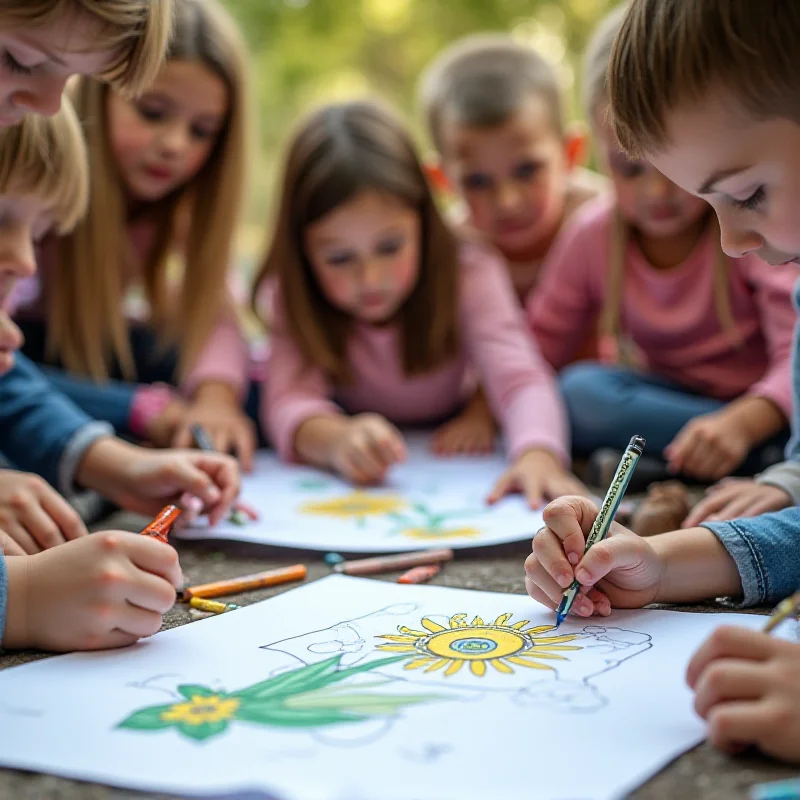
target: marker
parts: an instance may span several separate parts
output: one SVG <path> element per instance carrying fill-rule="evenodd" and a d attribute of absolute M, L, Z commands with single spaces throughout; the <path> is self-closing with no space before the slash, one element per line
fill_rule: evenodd
<path fill-rule="evenodd" d="M 639 459 L 642 454 L 646 441 L 642 436 L 633 436 L 621 459 L 620 463 L 586 541 L 584 556 L 593 545 L 605 538 Z M 557 619 L 556 628 L 560 625 L 567 616 L 581 588 L 581 584 L 575 578 L 565 591 L 556 612 Z"/>
<path fill-rule="evenodd" d="M 304 579 L 307 573 L 305 565 L 301 564 L 296 565 L 221 581 L 185 588 L 182 593 L 181 599 L 191 601 L 192 598 L 210 598 L 238 593 Z"/>
<path fill-rule="evenodd" d="M 371 558 L 345 562 L 334 565 L 333 570 L 338 573 L 354 576 L 372 575 L 402 569 L 448 561 L 453 559 L 455 553 L 450 549 L 419 551 L 390 556 Z"/>
<path fill-rule="evenodd" d="M 751 790 L 750 795 L 751 800 L 800 800 L 800 779 L 788 779 L 790 780 L 772 782 L 755 785 Z"/>
<path fill-rule="evenodd" d="M 770 633 L 789 617 L 795 615 L 800 609 L 800 591 L 797 591 L 791 596 L 783 600 L 777 605 L 763 628 L 763 632 Z"/>
<path fill-rule="evenodd" d="M 225 603 L 198 597 L 191 597 L 190 602 L 191 608 L 201 611 L 213 613 L 217 614 L 239 609 L 239 605 L 232 603 Z"/>
<path fill-rule="evenodd" d="M 403 584 L 418 584 L 426 582 L 436 576 L 441 570 L 440 564 L 427 564 L 429 565 L 418 566 L 413 568 L 401 575 L 397 582 Z"/>
<path fill-rule="evenodd" d="M 175 522 L 182 512 L 178 506 L 172 505 L 167 505 L 140 533 L 140 535 L 150 536 L 168 545 L 168 536 Z"/>
<path fill-rule="evenodd" d="M 197 448 L 205 452 L 215 453 L 216 450 L 206 431 L 198 422 L 191 426 L 191 432 Z M 238 505 L 231 509 L 228 520 L 237 525 L 242 526 L 246 525 L 249 519 L 254 520 L 257 518 L 254 512 L 250 512 L 244 507 Z"/>

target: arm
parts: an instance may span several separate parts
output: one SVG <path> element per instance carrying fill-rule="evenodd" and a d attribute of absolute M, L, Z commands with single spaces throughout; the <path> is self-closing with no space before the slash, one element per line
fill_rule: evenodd
<path fill-rule="evenodd" d="M 18 469 L 39 474 L 64 495 L 74 492 L 74 478 L 77 466 L 87 449 L 99 439 L 113 435 L 113 429 L 106 423 L 96 421 L 86 415 L 66 397 L 55 390 L 32 362 L 18 352 L 13 369 L 0 378 L 0 450 Z"/>
<path fill-rule="evenodd" d="M 7 587 L 7 576 L 5 562 L 5 558 L 1 550 L 0 552 L 0 652 L 2 652 L 2 642 L 6 624 Z"/>

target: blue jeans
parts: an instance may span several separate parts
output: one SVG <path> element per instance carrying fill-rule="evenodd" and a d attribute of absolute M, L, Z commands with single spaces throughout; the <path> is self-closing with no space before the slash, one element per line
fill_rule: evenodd
<path fill-rule="evenodd" d="M 659 456 L 682 428 L 693 418 L 720 410 L 726 402 L 698 395 L 670 380 L 626 368 L 609 366 L 595 362 L 582 362 L 565 368 L 560 375 L 560 384 L 569 415 L 573 451 L 579 455 L 587 455 L 600 448 L 624 449 L 634 434 L 646 437 L 648 456 Z M 753 474 L 782 459 L 783 448 L 788 440 L 788 429 L 754 450 L 739 470 L 738 474 Z"/>

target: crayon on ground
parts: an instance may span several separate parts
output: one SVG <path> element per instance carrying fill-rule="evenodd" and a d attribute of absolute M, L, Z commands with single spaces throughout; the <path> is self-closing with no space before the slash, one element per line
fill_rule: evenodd
<path fill-rule="evenodd" d="M 436 576 L 441 570 L 440 564 L 430 564 L 415 567 L 409 570 L 398 578 L 398 583 L 405 584 L 417 584 L 426 582 Z"/>
<path fill-rule="evenodd" d="M 344 562 L 333 566 L 334 572 L 355 576 L 378 574 L 401 569 L 427 565 L 434 563 L 445 562 L 453 559 L 455 553 L 450 549 L 419 551 L 390 556 L 370 558 Z"/>
<path fill-rule="evenodd" d="M 297 564 L 291 566 L 216 582 L 184 588 L 181 594 L 181 600 L 190 602 L 192 598 L 210 598 L 268 587 L 305 579 L 307 572 L 305 565 Z"/>
<path fill-rule="evenodd" d="M 191 608 L 216 614 L 223 613 L 238 609 L 242 607 L 234 603 L 225 603 L 198 597 L 191 597 L 190 602 Z"/>
<path fill-rule="evenodd" d="M 773 782 L 755 785 L 750 792 L 750 796 L 751 800 L 800 800 L 800 779 L 792 779 L 788 780 Z"/>

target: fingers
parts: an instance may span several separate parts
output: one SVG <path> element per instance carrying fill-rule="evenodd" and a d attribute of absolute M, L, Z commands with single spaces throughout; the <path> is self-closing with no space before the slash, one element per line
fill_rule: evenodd
<path fill-rule="evenodd" d="M 771 639 L 767 634 L 742 628 L 727 626 L 723 626 L 716 630 L 704 643 L 693 657 L 687 669 L 686 678 L 688 685 L 694 689 L 701 675 L 710 664 L 718 659 L 727 658 L 736 658 L 752 661 L 762 661 L 770 657 L 775 645 L 775 640 Z"/>
<path fill-rule="evenodd" d="M 586 498 L 573 496 L 560 498 L 552 502 L 544 509 L 543 516 L 545 524 L 560 540 L 566 557 L 573 566 L 581 560 L 585 546 L 585 536 L 590 531 L 598 512 L 596 506 Z"/>
<path fill-rule="evenodd" d="M 517 490 L 517 477 L 513 468 L 504 473 L 498 480 L 487 498 L 487 503 L 491 505 L 497 503 L 500 499 Z"/>
<path fill-rule="evenodd" d="M 176 430 L 171 443 L 171 447 L 177 449 L 188 449 L 192 447 L 193 443 L 193 437 L 190 424 L 187 421 L 180 424 Z"/>
<path fill-rule="evenodd" d="M 58 527 L 65 540 L 72 540 L 89 534 L 86 527 L 77 512 L 59 495 L 54 491 L 48 491 L 42 499 L 42 506 L 45 511 Z"/>
<path fill-rule="evenodd" d="M 642 541 L 639 537 L 630 535 L 607 538 L 599 542 L 587 551 L 575 569 L 575 577 L 583 586 L 590 587 L 595 585 L 607 576 L 611 571 L 635 567 L 642 562 Z"/>
<path fill-rule="evenodd" d="M 744 700 L 753 699 L 763 696 L 769 688 L 764 670 L 751 663 L 729 659 L 721 659 L 715 662 L 700 675 L 695 688 L 695 698 L 694 707 L 699 716 L 706 718 L 711 710 L 720 703 L 733 700 Z"/>
<path fill-rule="evenodd" d="M 242 469 L 246 472 L 251 472 L 253 468 L 253 461 L 256 444 L 256 437 L 254 429 L 248 420 L 242 420 L 242 424 L 238 425 L 233 433 L 234 445 L 234 449 Z"/>
<path fill-rule="evenodd" d="M 571 583 L 574 578 L 574 571 L 564 552 L 562 541 L 548 528 L 544 528 L 538 532 L 533 541 L 533 551 L 525 563 L 526 574 L 543 587 L 550 598 L 555 601 Z"/>
<path fill-rule="evenodd" d="M 182 492 L 187 492 L 200 498 L 208 511 L 210 524 L 215 525 L 228 514 L 239 492 L 240 486 L 238 464 L 232 457 L 218 454 L 192 452 L 171 462 L 172 479 Z"/>
<path fill-rule="evenodd" d="M 26 555 L 26 552 L 20 544 L 19 544 L 6 533 L 0 531 L 0 552 L 7 556 L 20 555 Z"/>
<path fill-rule="evenodd" d="M 732 485 L 726 486 L 718 485 L 718 489 L 713 487 L 711 493 L 698 503 L 686 518 L 681 527 L 684 528 L 690 528 L 695 527 L 703 521 L 716 514 L 726 507 L 738 494 L 738 487 Z"/>
<path fill-rule="evenodd" d="M 731 753 L 739 752 L 746 746 L 757 742 L 773 733 L 772 714 L 766 713 L 768 705 L 764 702 L 744 702 L 727 703 L 711 709 L 708 715 L 708 740 L 715 746 L 724 751 Z"/>
<path fill-rule="evenodd" d="M 10 540 L 14 541 L 18 548 L 25 554 L 32 555 L 41 552 L 43 549 L 28 531 L 18 522 L 12 518 L 5 518 L 2 523 L 4 529 Z"/>
<path fill-rule="evenodd" d="M 151 636 L 160 630 L 162 623 L 162 614 L 157 612 L 137 607 L 129 603 L 122 611 L 121 617 L 115 629 L 122 633 L 138 638 Z"/>
<path fill-rule="evenodd" d="M 20 523 L 35 540 L 41 549 L 48 549 L 64 543 L 65 539 L 55 522 L 50 517 L 37 503 L 31 503 L 19 512 Z"/>
<path fill-rule="evenodd" d="M 115 649 L 129 646 L 135 643 L 141 637 L 115 629 L 101 636 L 94 636 L 89 640 L 85 640 L 80 649 L 87 650 Z M 64 649 L 75 650 L 74 646 Z"/>
<path fill-rule="evenodd" d="M 103 537 L 101 544 L 104 550 L 112 552 L 123 550 L 135 567 L 155 576 L 160 576 L 177 589 L 183 585 L 183 576 L 181 571 L 177 552 L 172 547 L 152 538 L 118 531 L 109 531 L 92 535 Z"/>
<path fill-rule="evenodd" d="M 565 589 L 570 585 L 572 578 L 566 578 L 567 573 L 561 568 L 556 568 L 555 572 L 551 572 L 548 563 L 543 562 L 541 557 L 542 547 L 537 547 L 536 540 L 542 537 L 547 537 L 547 532 L 545 528 L 534 540 L 534 551 L 525 562 L 526 579 L 539 590 L 535 596 L 530 590 L 529 592 L 534 598 L 554 609 L 560 601 Z M 568 568 L 568 563 L 562 559 Z"/>

